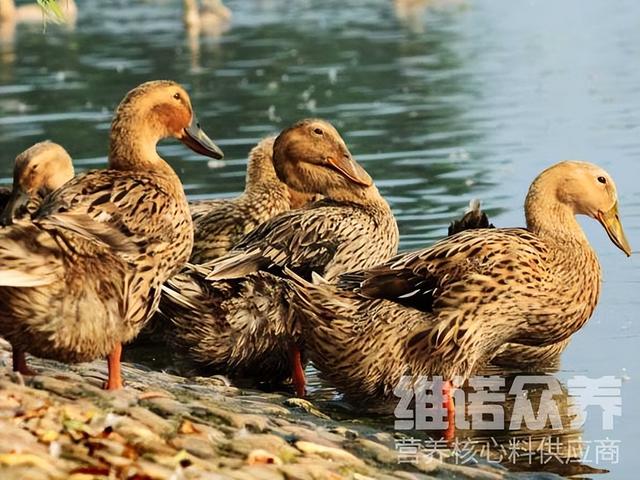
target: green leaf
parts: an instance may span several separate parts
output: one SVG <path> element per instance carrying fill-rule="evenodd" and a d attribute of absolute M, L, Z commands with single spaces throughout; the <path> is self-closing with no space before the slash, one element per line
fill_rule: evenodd
<path fill-rule="evenodd" d="M 42 8 L 45 13 L 45 23 L 48 18 L 57 23 L 65 23 L 65 17 L 63 12 L 59 5 L 58 0 L 37 0 L 38 5 Z"/>

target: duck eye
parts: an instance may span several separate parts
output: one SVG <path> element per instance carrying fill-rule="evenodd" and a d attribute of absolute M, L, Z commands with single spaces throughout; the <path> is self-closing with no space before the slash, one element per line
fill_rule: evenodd
<path fill-rule="evenodd" d="M 180 93 L 175 93 L 173 96 L 174 99 L 179 100 L 181 99 L 181 97 Z"/>
<path fill-rule="evenodd" d="M 315 134 L 322 136 L 323 134 L 323 130 L 319 128 L 315 128 L 314 131 Z"/>
<path fill-rule="evenodd" d="M 607 183 L 607 181 L 605 177 L 603 176 L 599 176 L 597 179 L 600 183 L 605 184 Z"/>

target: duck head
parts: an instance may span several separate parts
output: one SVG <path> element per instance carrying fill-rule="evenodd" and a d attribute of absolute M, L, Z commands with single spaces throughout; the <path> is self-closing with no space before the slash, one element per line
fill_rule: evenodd
<path fill-rule="evenodd" d="M 320 194 L 330 197 L 337 189 L 367 189 L 373 185 L 373 181 L 366 171 L 354 160 L 344 141 L 334 127 L 328 122 L 317 119 L 307 119 L 298 122 L 281 133 L 274 142 L 273 155 L 274 166 L 279 179 L 298 192 L 309 194 Z"/>
<path fill-rule="evenodd" d="M 217 159 L 223 158 L 223 152 L 202 130 L 191 105 L 189 96 L 184 88 L 172 81 L 151 81 L 140 85 L 129 92 L 118 106 L 111 128 L 109 161 L 111 168 L 122 169 L 139 168 L 144 165 L 156 163 L 159 158 L 155 150 L 158 142 L 162 139 L 172 137 L 177 139 L 197 153 Z"/>
<path fill-rule="evenodd" d="M 273 160 L 273 147 L 276 136 L 269 136 L 259 141 L 257 145 L 253 147 L 249 154 L 246 179 L 246 190 L 249 191 L 254 188 L 262 189 L 266 184 L 271 188 L 280 190 L 287 193 L 289 200 L 291 209 L 297 209 L 321 198 L 320 194 L 307 194 L 296 191 L 289 186 L 280 181 L 275 171 Z"/>
<path fill-rule="evenodd" d="M 29 200 L 37 196 L 43 197 L 60 187 L 74 176 L 74 171 L 71 158 L 65 149 L 58 144 L 49 141 L 45 141 L 36 144 L 18 155 L 15 160 L 12 192 L 5 208 L 0 217 L 0 225 L 9 225 L 16 216 L 21 216 Z"/>
<path fill-rule="evenodd" d="M 547 169 L 540 174 L 533 183 L 527 197 L 527 211 L 536 209 L 530 204 L 542 198 L 547 204 L 550 200 L 556 204 L 556 209 L 567 209 L 574 215 L 586 215 L 600 222 L 612 242 L 628 256 L 631 256 L 631 248 L 626 236 L 619 215 L 616 185 L 610 175 L 604 170 L 595 164 L 579 161 L 563 161 Z"/>

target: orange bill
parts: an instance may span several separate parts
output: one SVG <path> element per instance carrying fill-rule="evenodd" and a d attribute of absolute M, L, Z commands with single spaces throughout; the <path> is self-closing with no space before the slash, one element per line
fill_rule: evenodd
<path fill-rule="evenodd" d="M 327 159 L 327 163 L 335 170 L 341 174 L 346 178 L 355 184 L 367 187 L 371 186 L 373 183 L 371 178 L 363 168 L 349 157 L 344 157 L 337 159 L 332 157 Z"/>

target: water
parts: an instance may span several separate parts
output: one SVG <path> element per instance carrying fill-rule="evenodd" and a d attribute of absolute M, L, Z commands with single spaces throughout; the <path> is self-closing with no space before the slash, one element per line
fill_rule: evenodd
<path fill-rule="evenodd" d="M 471 197 L 481 198 L 497 226 L 523 225 L 522 200 L 530 181 L 544 167 L 563 158 L 590 159 L 607 169 L 617 181 L 623 220 L 631 245 L 640 249 L 640 195 L 637 160 L 640 150 L 640 69 L 636 61 L 640 56 L 640 5 L 632 0 L 564 0 L 560 2 L 492 0 L 434 1 L 408 14 L 391 1 L 228 1 L 234 15 L 231 28 L 220 36 L 202 36 L 199 41 L 183 31 L 180 2 L 176 0 L 137 2 L 87 0 L 81 2 L 77 29 L 69 30 L 49 26 L 43 36 L 41 25 L 16 27 L 15 35 L 5 34 L 0 45 L 0 176 L 9 183 L 12 158 L 21 150 L 46 137 L 64 144 L 81 168 L 103 166 L 110 113 L 128 89 L 147 79 L 170 78 L 187 85 L 202 125 L 227 153 L 225 164 L 211 163 L 171 141 L 161 146 L 161 154 L 177 168 L 191 197 L 229 196 L 242 190 L 246 152 L 261 136 L 274 132 L 302 117 L 319 116 L 332 120 L 392 205 L 399 221 L 403 249 L 425 245 L 445 234 L 448 221 L 460 213 Z M 600 465 L 611 470 L 610 478 L 633 478 L 639 465 L 635 451 L 640 442 L 639 365 L 637 353 L 640 325 L 634 321 L 640 302 L 636 296 L 640 279 L 637 256 L 627 259 L 611 244 L 597 223 L 586 219 L 583 224 L 602 262 L 604 279 L 602 298 L 594 316 L 566 350 L 558 377 L 564 381 L 575 375 L 624 377 L 621 417 L 616 417 L 613 431 L 602 431 L 596 411 L 583 427 L 582 438 L 593 447 L 606 437 L 620 441 L 619 463 Z"/>

